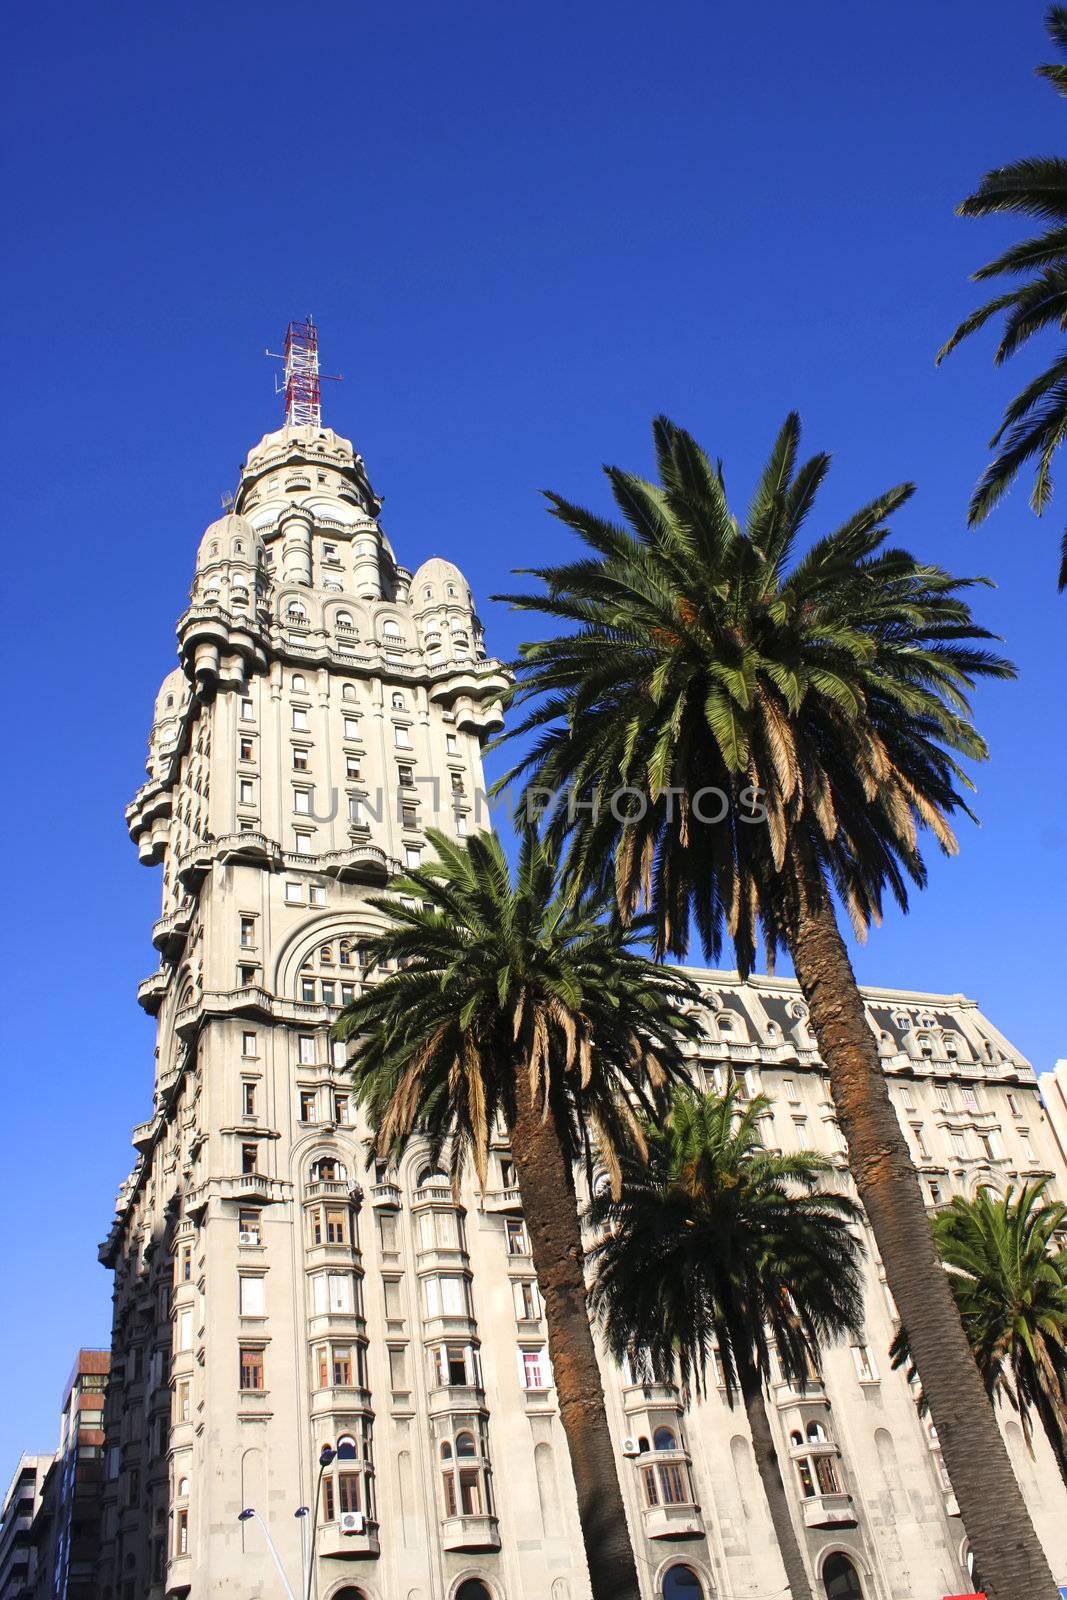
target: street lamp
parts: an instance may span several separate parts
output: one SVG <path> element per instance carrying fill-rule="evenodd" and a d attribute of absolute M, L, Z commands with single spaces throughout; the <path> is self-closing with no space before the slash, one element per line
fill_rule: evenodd
<path fill-rule="evenodd" d="M 317 1509 L 320 1501 L 322 1480 L 326 1470 L 340 1455 L 342 1459 L 355 1456 L 355 1447 L 343 1445 L 338 1451 L 326 1443 L 320 1451 L 318 1476 L 312 1507 L 300 1506 L 293 1514 L 301 1522 L 302 1580 L 302 1600 L 310 1600 L 312 1585 L 314 1552 L 317 1530 Z M 253 1519 L 261 1526 L 270 1552 L 279 1573 L 288 1600 L 296 1600 L 265 1521 L 254 1508 L 245 1508 L 238 1513 L 238 1520 L 243 1522 Z M 310 1542 L 307 1536 L 307 1518 L 311 1519 Z"/>

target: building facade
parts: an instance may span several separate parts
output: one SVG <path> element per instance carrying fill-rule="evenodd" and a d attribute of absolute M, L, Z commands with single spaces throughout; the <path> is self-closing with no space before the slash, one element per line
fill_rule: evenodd
<path fill-rule="evenodd" d="M 63 1395 L 58 1450 L 52 1455 L 23 1455 L 4 1501 L 0 1533 L 0 1600 L 96 1600 L 104 1455 L 103 1417 L 110 1360 L 107 1350 L 82 1349 L 78 1353 Z"/>
<path fill-rule="evenodd" d="M 506 673 L 486 652 L 470 588 L 454 565 L 434 558 L 413 574 L 400 565 L 377 520 L 380 506 L 352 444 L 313 420 L 268 434 L 244 462 L 234 507 L 202 536 L 189 606 L 178 623 L 179 666 L 165 678 L 156 702 L 145 782 L 126 815 L 143 862 L 162 866 L 162 908 L 151 937 L 161 960 L 137 994 L 158 1025 L 153 1099 L 101 1258 L 114 1273 L 114 1326 L 98 1593 L 103 1600 L 282 1595 L 269 1537 L 296 1593 L 312 1537 L 317 1600 L 584 1600 L 588 1590 L 567 1453 L 555 1403 L 544 1321 L 506 1142 L 497 1139 L 489 1191 L 454 1196 L 416 1149 L 396 1169 L 373 1166 L 331 1021 L 357 989 L 376 915 L 368 903 L 396 868 L 421 860 L 427 823 L 459 836 L 483 825 L 481 746 L 501 725 Z M 868 1332 L 865 1344 L 832 1351 L 803 1394 L 777 1384 L 772 1411 L 817 1592 L 842 1600 L 916 1600 L 969 1591 L 965 1538 L 935 1442 L 901 1374 L 887 1370 L 894 1311 L 869 1237 Z M 776 1596 L 784 1584 L 742 1416 L 716 1386 L 686 1409 L 674 1391 L 605 1362 L 605 1388 L 647 1600 Z M 868 1014 L 932 1206 L 977 1185 L 1060 1168 L 1029 1066 L 969 1000 L 868 990 Z M 701 971 L 706 1039 L 692 1057 L 699 1081 L 732 1072 L 775 1100 L 766 1142 L 830 1150 L 849 1183 L 833 1108 L 795 984 Z M 1032 1511 L 1057 1572 L 1067 1575 L 1062 1489 L 1041 1438 L 1030 1460 L 1015 1421 L 1004 1428 Z"/>

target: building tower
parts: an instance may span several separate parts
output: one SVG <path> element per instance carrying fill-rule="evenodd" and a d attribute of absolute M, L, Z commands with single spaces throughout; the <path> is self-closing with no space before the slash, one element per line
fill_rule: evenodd
<path fill-rule="evenodd" d="M 360 455 L 319 420 L 317 343 L 301 324 L 287 338 L 286 424 L 249 452 L 232 509 L 202 535 L 189 605 L 177 625 L 179 663 L 156 697 L 145 782 L 126 813 L 142 861 L 162 867 L 162 911 L 151 932 L 161 962 L 137 993 L 158 1028 L 152 1113 L 132 1132 L 137 1158 L 100 1257 L 115 1275 L 98 1600 L 279 1600 L 286 1591 L 267 1536 L 296 1596 L 313 1532 L 312 1591 L 317 1600 L 588 1600 L 588 1584 L 565 1442 L 557 1412 L 543 1315 L 507 1142 L 496 1137 L 487 1192 L 460 1195 L 414 1145 L 396 1169 L 368 1165 L 368 1132 L 355 1114 L 343 1049 L 329 1045 L 329 1025 L 363 980 L 363 951 L 376 917 L 368 902 L 397 867 L 419 862 L 429 822 L 458 836 L 483 825 L 481 745 L 501 724 L 506 672 L 486 654 L 470 589 L 455 565 L 433 558 L 411 576 L 394 557 Z M 896 1311 L 868 1233 L 865 1342 L 831 1351 L 799 1391 L 777 1371 L 767 1400 L 799 1538 L 819 1600 L 879 1600 L 974 1590 L 965 1535 L 932 1426 L 920 1418 L 904 1375 L 888 1368 Z M 710 1373 L 707 1395 L 689 1397 L 655 1380 L 636 1351 L 623 1370 L 603 1362 L 606 1402 L 645 1600 L 704 1600 L 785 1593 L 746 1426 Z M 1067 1177 L 1028 1063 L 963 996 L 865 990 L 868 1017 L 929 1203 L 1046 1175 L 1065 1194 Z M 691 1050 L 694 1081 L 772 1097 L 762 1136 L 769 1149 L 822 1149 L 847 1188 L 846 1154 L 803 1002 L 792 980 L 700 971 L 702 1038 Z M 1032 1457 L 1010 1412 L 1001 1418 L 1018 1474 L 1056 1571 L 1067 1580 L 1067 1546 L 1057 1470 L 1038 1429 Z M 10 1496 L 13 1547 L 25 1493 Z"/>

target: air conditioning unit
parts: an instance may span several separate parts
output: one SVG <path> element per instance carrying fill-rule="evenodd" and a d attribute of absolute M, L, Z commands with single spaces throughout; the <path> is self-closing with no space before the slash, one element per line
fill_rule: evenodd
<path fill-rule="evenodd" d="M 362 1512 L 343 1513 L 340 1517 L 340 1528 L 342 1533 L 346 1535 L 353 1535 L 362 1534 L 365 1529 L 365 1518 Z"/>
<path fill-rule="evenodd" d="M 626 1457 L 635 1457 L 641 1454 L 641 1449 L 638 1440 L 632 1437 L 628 1436 L 622 1439 L 622 1454 Z"/>
<path fill-rule="evenodd" d="M 253 1245 L 257 1242 L 255 1234 L 249 1231 L 241 1231 L 239 1234 L 239 1245 Z"/>

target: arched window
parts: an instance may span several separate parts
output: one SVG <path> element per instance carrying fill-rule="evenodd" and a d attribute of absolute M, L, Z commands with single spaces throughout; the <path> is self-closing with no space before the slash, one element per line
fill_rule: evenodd
<path fill-rule="evenodd" d="M 333 1156 L 325 1156 L 313 1163 L 311 1170 L 311 1180 L 318 1182 L 339 1182 L 344 1181 L 347 1175 L 345 1167 Z"/>
<path fill-rule="evenodd" d="M 300 674 L 293 674 L 291 681 L 291 689 L 298 692 L 306 691 L 306 680 L 304 675 Z"/>
<path fill-rule="evenodd" d="M 334 1595 L 333 1600 L 366 1600 L 365 1592 L 353 1586 L 345 1586 Z"/>
<path fill-rule="evenodd" d="M 864 1600 L 862 1587 L 855 1566 L 845 1555 L 839 1552 L 833 1552 L 827 1559 L 823 1567 L 823 1586 L 827 1600 Z"/>
<path fill-rule="evenodd" d="M 455 1600 L 493 1600 L 492 1593 L 481 1580 L 475 1578 L 464 1581 L 456 1592 Z"/>
<path fill-rule="evenodd" d="M 337 1459 L 342 1460 L 349 1460 L 358 1459 L 358 1447 L 354 1436 L 345 1434 L 339 1437 L 337 1444 Z"/>
<path fill-rule="evenodd" d="M 639 1452 L 643 1454 L 649 1451 L 650 1445 L 648 1438 L 644 1436 L 639 1436 L 638 1440 Z"/>
<path fill-rule="evenodd" d="M 356 700 L 356 690 L 354 685 L 350 683 L 346 683 L 342 689 L 342 701 L 351 702 Z"/>
<path fill-rule="evenodd" d="M 428 1166 L 420 1170 L 416 1180 L 416 1187 L 420 1189 L 429 1185 L 451 1185 L 447 1174 L 439 1168 Z"/>
<path fill-rule="evenodd" d="M 704 1600 L 704 1591 L 699 1579 L 690 1567 L 676 1564 L 670 1568 L 664 1576 L 662 1592 L 663 1600 Z"/>
<path fill-rule="evenodd" d="M 339 941 L 338 952 L 339 966 L 352 966 L 352 946 L 351 941 L 343 939 Z"/>
<path fill-rule="evenodd" d="M 290 622 L 302 622 L 306 621 L 307 615 L 305 607 L 298 601 L 290 601 L 287 607 L 287 617 Z"/>
<path fill-rule="evenodd" d="M 677 1440 L 673 1431 L 667 1427 L 661 1427 L 656 1429 L 653 1436 L 654 1448 L 658 1451 L 666 1451 L 678 1449 Z"/>
<path fill-rule="evenodd" d="M 828 1442 L 828 1437 L 825 1428 L 816 1421 L 808 1423 L 807 1432 L 807 1437 L 809 1442 Z"/>
<path fill-rule="evenodd" d="M 793 1430 L 790 1434 L 790 1443 L 792 1447 L 801 1447 L 803 1444 L 803 1437 L 799 1430 Z"/>
<path fill-rule="evenodd" d="M 477 1456 L 477 1448 L 475 1439 L 473 1434 L 469 1432 L 462 1432 L 456 1436 L 456 1456 L 462 1458 L 470 1458 Z"/>
<path fill-rule="evenodd" d="M 231 592 L 231 604 L 237 608 L 243 608 L 247 607 L 249 600 L 249 595 L 247 590 L 243 588 L 234 588 Z"/>
<path fill-rule="evenodd" d="M 442 1460 L 451 1461 L 453 1453 L 451 1440 L 444 1440 L 440 1447 L 440 1453 Z"/>
<path fill-rule="evenodd" d="M 403 710 L 405 707 L 405 700 L 403 694 L 399 692 L 394 692 L 391 697 L 391 704 L 393 709 Z"/>
<path fill-rule="evenodd" d="M 350 629 L 354 628 L 354 621 L 352 615 L 347 611 L 337 611 L 335 619 L 337 627 L 341 628 Z"/>
<path fill-rule="evenodd" d="M 322 965 L 333 965 L 333 948 L 332 943 L 326 943 L 321 946 L 319 952 L 319 960 Z"/>

